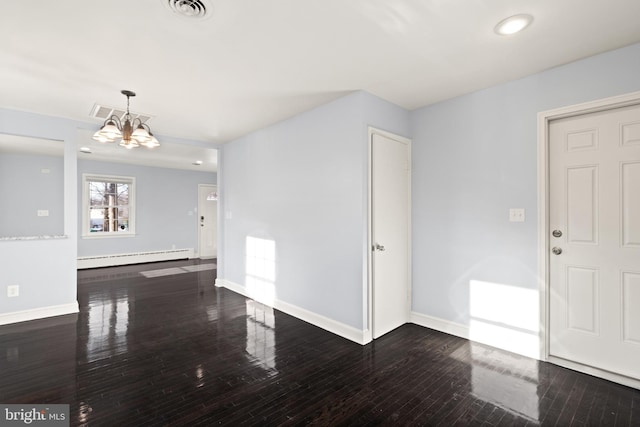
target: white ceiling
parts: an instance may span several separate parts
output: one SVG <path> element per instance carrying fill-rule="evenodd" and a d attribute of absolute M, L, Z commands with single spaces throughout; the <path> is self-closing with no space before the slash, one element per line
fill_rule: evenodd
<path fill-rule="evenodd" d="M 131 109 L 156 116 L 149 123 L 155 134 L 218 143 L 223 143 L 356 90 L 365 90 L 408 109 L 415 108 L 531 74 L 587 56 L 640 41 L 640 0 L 209 0 L 213 13 L 208 19 L 190 20 L 170 12 L 165 0 L 111 0 L 107 1 L 67 0 L 4 1 L 0 15 L 0 106 L 92 122 L 88 114 L 95 103 L 124 107 L 125 101 L 119 90 L 130 89 L 139 95 L 131 100 Z M 534 15 L 533 25 L 517 36 L 498 36 L 492 31 L 497 22 L 518 12 Z"/>

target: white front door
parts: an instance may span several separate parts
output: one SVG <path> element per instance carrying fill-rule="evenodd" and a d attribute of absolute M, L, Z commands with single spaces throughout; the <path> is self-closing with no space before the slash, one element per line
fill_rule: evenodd
<path fill-rule="evenodd" d="M 409 307 L 409 224 L 410 206 L 409 202 L 410 180 L 410 160 L 409 141 L 386 134 L 379 134 L 374 131 L 371 136 L 371 159 L 372 175 L 371 179 L 372 261 L 372 326 L 373 338 L 378 338 L 408 321 Z"/>
<path fill-rule="evenodd" d="M 199 258 L 212 258 L 217 256 L 217 188 L 213 185 L 200 184 L 198 187 L 199 194 L 198 205 L 198 218 L 199 240 Z"/>
<path fill-rule="evenodd" d="M 549 216 L 550 250 L 549 261 L 550 355 L 640 380 L 640 106 L 632 106 L 555 120 L 549 126 L 549 159 L 550 163 Z"/>

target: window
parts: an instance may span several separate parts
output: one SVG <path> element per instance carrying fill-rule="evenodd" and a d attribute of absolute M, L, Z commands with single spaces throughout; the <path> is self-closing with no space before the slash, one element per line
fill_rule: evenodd
<path fill-rule="evenodd" d="M 83 174 L 83 237 L 109 237 L 134 235 L 135 231 L 134 213 L 135 209 L 135 178 L 131 177 L 95 175 Z"/>

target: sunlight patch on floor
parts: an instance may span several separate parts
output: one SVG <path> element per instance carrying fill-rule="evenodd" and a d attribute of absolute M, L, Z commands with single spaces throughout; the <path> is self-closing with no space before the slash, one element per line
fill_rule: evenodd
<path fill-rule="evenodd" d="M 213 270 L 217 267 L 215 263 L 207 263 L 205 264 L 192 265 L 181 267 L 177 267 L 161 269 L 144 271 L 139 274 L 147 278 L 154 278 L 174 275 L 187 273 L 204 271 Z"/>

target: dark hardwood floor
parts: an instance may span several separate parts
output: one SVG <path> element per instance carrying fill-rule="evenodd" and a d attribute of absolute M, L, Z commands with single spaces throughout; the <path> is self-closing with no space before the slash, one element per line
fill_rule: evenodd
<path fill-rule="evenodd" d="M 407 324 L 364 347 L 212 285 L 215 274 L 210 261 L 192 260 L 80 271 L 78 277 L 79 314 L 0 327 L 0 403 L 70 403 L 72 425 L 110 426 L 209 425 L 443 425 L 529 426 L 640 425 L 640 391 L 416 326 Z"/>

